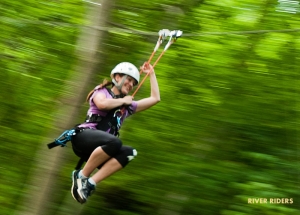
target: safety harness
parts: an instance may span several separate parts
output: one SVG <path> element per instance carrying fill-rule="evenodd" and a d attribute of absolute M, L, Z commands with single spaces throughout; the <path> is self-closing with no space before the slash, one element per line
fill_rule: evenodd
<path fill-rule="evenodd" d="M 120 106 L 113 109 L 109 111 L 106 115 L 107 116 L 102 116 L 98 114 L 91 114 L 86 117 L 85 122 L 86 123 L 97 123 L 96 128 L 96 129 L 104 131 L 118 137 L 119 135 L 119 131 L 121 124 L 121 118 L 125 112 L 125 108 L 127 109 L 129 114 L 132 114 L 132 110 L 129 105 L 124 108 L 125 107 Z M 67 130 L 66 130 L 57 138 L 52 142 L 48 144 L 47 145 L 49 149 L 51 149 L 58 146 L 65 147 L 66 147 L 67 142 L 71 141 L 72 137 L 73 136 L 81 132 L 86 129 L 90 129 L 91 128 L 83 127 L 78 127 L 79 123 L 78 125 L 74 126 L 74 128 Z M 115 99 L 124 97 L 124 95 L 115 95 L 110 89 L 106 88 L 114 100 Z M 84 162 L 81 158 L 75 169 L 80 169 L 80 168 Z"/>

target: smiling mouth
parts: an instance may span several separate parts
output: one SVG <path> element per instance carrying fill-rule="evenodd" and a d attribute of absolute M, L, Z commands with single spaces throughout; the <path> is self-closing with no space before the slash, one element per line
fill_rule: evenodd
<path fill-rule="evenodd" d="M 125 89 L 128 93 L 130 90 L 130 88 L 126 87 L 125 88 Z"/>

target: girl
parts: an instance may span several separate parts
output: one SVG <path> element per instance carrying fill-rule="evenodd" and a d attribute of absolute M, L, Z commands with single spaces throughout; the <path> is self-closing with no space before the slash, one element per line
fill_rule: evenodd
<path fill-rule="evenodd" d="M 160 101 L 160 95 L 157 80 L 152 65 L 146 62 L 141 68 L 144 73 L 149 73 L 151 88 L 151 93 L 149 97 L 136 101 L 134 101 L 132 96 L 128 95 L 135 85 L 139 84 L 140 75 L 138 70 L 133 64 L 126 62 L 122 62 L 115 67 L 111 72 L 111 76 L 112 82 L 105 81 L 89 93 L 87 97 L 90 106 L 86 120 L 86 122 L 78 126 L 80 132 L 71 138 L 72 145 L 74 153 L 87 163 L 82 170 L 75 170 L 72 174 L 72 185 L 71 192 L 74 199 L 81 203 L 85 203 L 90 195 L 95 189 L 97 184 L 106 178 L 125 167 L 137 154 L 136 150 L 129 146 L 123 146 L 122 142 L 118 137 L 118 131 L 125 118 L 135 113 L 148 109 Z M 91 174 L 97 168 L 99 169 L 92 177 Z M 107 86 L 112 84 L 111 90 Z"/>

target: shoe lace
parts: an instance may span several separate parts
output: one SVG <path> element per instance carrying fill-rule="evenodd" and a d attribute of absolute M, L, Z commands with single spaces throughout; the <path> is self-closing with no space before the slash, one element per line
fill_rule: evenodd
<path fill-rule="evenodd" d="M 89 183 L 88 179 L 85 179 L 83 182 L 82 188 L 83 192 L 84 190 L 88 198 L 91 194 L 92 194 L 95 189 L 95 186 L 90 183 Z"/>

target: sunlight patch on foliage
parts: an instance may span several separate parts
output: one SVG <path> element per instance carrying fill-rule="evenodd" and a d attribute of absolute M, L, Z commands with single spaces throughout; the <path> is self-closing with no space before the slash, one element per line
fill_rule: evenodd
<path fill-rule="evenodd" d="M 281 50 L 285 48 L 285 44 L 291 40 L 291 36 L 289 34 L 281 33 L 271 33 L 267 35 L 266 36 L 266 37 L 262 39 L 258 45 L 257 46 L 256 50 L 255 50 L 258 55 L 264 58 L 277 59 L 277 60 L 281 59 L 280 54 L 279 54 Z"/>

